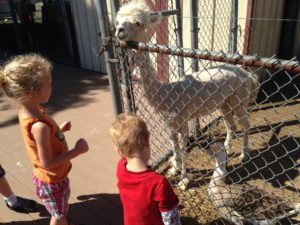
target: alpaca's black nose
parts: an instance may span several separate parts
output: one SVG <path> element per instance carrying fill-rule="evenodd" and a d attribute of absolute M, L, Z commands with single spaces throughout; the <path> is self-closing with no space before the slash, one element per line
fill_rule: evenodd
<path fill-rule="evenodd" d="M 124 32 L 124 28 L 123 27 L 119 27 L 121 28 L 118 28 L 118 33 L 123 33 Z"/>
<path fill-rule="evenodd" d="M 125 29 L 122 27 L 118 27 L 116 30 L 116 35 L 118 38 L 122 38 L 124 35 Z"/>
<path fill-rule="evenodd" d="M 122 27 L 118 27 L 120 28 L 116 28 L 116 37 L 120 39 L 121 40 L 125 38 L 126 37 L 126 33 L 124 28 Z"/>

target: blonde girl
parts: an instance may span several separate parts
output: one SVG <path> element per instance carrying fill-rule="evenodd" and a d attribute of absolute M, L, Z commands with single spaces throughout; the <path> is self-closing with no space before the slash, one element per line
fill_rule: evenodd
<path fill-rule="evenodd" d="M 16 101 L 19 106 L 19 122 L 24 141 L 28 154 L 33 166 L 33 179 L 38 197 L 42 200 L 45 206 L 51 215 L 50 225 L 67 225 L 68 201 L 70 193 L 68 174 L 71 169 L 71 165 L 70 160 L 89 150 L 87 142 L 83 139 L 79 139 L 73 149 L 69 150 L 63 134 L 63 132 L 71 130 L 71 122 L 67 121 L 58 126 L 54 120 L 47 114 L 41 104 L 48 102 L 52 89 L 52 77 L 51 79 L 52 65 L 48 60 L 37 54 L 27 54 L 15 57 L 4 66 L 0 74 L 0 86 L 8 97 Z"/>

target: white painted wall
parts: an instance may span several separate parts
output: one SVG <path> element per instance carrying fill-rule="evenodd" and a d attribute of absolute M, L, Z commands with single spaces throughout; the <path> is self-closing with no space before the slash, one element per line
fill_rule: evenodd
<path fill-rule="evenodd" d="M 94 0 L 74 0 L 70 1 L 73 14 L 73 18 L 75 27 L 76 36 L 79 53 L 80 61 L 80 65 L 82 68 L 105 73 L 106 71 L 104 55 L 98 55 L 98 52 L 101 46 L 101 38 L 98 34 L 100 33 L 100 29 L 99 22 L 95 5 Z"/>

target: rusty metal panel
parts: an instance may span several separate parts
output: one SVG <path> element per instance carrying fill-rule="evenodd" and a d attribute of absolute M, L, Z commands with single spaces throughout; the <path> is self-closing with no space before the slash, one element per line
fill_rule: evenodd
<path fill-rule="evenodd" d="M 296 30 L 295 34 L 296 34 L 294 41 L 293 51 L 293 55 L 297 57 L 299 61 L 300 59 L 300 7 L 298 13 L 298 18 Z"/>
<path fill-rule="evenodd" d="M 101 44 L 101 39 L 99 35 L 100 30 L 99 25 L 97 14 L 94 4 L 94 0 L 74 0 L 70 1 L 72 9 L 77 41 L 78 48 L 80 60 L 80 64 L 82 68 L 102 72 L 106 72 L 104 57 L 97 55 Z"/>
<path fill-rule="evenodd" d="M 253 13 L 253 22 L 250 45 L 250 54 L 258 54 L 262 56 L 269 57 L 278 52 L 278 47 L 280 42 L 282 23 L 279 19 L 281 19 L 283 15 L 284 9 L 284 0 L 266 0 L 262 1 L 255 1 Z"/>

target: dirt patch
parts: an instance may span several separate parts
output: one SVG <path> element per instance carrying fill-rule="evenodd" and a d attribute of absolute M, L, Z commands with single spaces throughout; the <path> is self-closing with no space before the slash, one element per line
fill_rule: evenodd
<path fill-rule="evenodd" d="M 299 193 L 300 181 L 299 171 L 300 153 L 299 149 L 300 143 L 300 131 L 299 127 L 300 109 L 300 99 L 283 102 L 272 103 L 263 105 L 250 112 L 250 120 L 251 128 L 249 138 L 251 160 L 246 163 L 241 163 L 239 157 L 242 147 L 242 138 L 240 126 L 237 126 L 237 136 L 233 142 L 234 155 L 229 157 L 229 161 L 227 169 L 229 173 L 227 179 L 229 183 L 247 183 L 258 187 L 267 192 L 272 193 L 293 203 L 300 203 L 300 197 Z M 168 178 L 174 186 L 177 193 L 180 199 L 180 214 L 184 224 L 192 225 L 197 224 L 209 225 L 212 224 L 231 224 L 224 220 L 220 219 L 216 211 L 210 202 L 207 195 L 207 187 L 214 169 L 215 164 L 215 160 L 209 157 L 202 148 L 195 147 L 188 153 L 187 164 L 189 175 L 193 180 L 185 192 L 176 187 L 180 177 L 168 175 L 167 171 L 170 166 L 168 162 L 163 163 L 158 170 Z M 209 129 L 207 133 L 220 140 L 224 139 L 226 134 L 225 127 L 222 121 Z M 300 221 L 300 216 L 292 218 L 294 222 L 287 220 L 282 224 L 293 224 Z"/>

